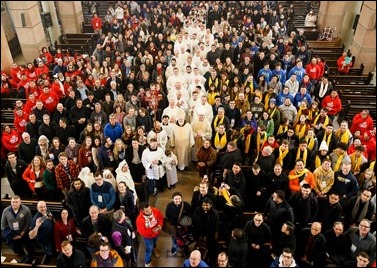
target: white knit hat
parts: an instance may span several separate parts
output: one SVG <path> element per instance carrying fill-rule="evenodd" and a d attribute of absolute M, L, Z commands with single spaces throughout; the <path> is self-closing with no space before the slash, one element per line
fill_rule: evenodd
<path fill-rule="evenodd" d="M 329 149 L 325 141 L 322 141 L 319 148 L 319 151 L 324 150 L 328 151 Z"/>

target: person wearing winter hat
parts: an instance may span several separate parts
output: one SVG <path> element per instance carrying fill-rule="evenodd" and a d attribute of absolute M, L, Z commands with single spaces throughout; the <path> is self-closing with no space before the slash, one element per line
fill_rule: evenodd
<path fill-rule="evenodd" d="M 322 141 L 318 150 L 316 153 L 315 157 L 314 158 L 314 162 L 313 160 L 314 165 L 312 168 L 312 170 L 314 170 L 320 167 L 325 159 L 330 159 L 329 156 L 328 151 L 329 153 L 329 149 L 326 143 L 326 141 Z"/>

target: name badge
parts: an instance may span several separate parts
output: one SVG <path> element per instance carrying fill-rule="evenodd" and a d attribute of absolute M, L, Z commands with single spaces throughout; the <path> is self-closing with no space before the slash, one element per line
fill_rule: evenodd
<path fill-rule="evenodd" d="M 354 252 L 356 251 L 357 247 L 356 246 L 352 244 L 351 247 L 351 251 Z"/>
<path fill-rule="evenodd" d="M 19 231 L 19 223 L 17 222 L 13 222 L 13 230 L 17 231 L 18 229 Z"/>
<path fill-rule="evenodd" d="M 103 201 L 103 199 L 101 195 L 99 195 L 98 198 L 98 202 L 102 203 Z"/>

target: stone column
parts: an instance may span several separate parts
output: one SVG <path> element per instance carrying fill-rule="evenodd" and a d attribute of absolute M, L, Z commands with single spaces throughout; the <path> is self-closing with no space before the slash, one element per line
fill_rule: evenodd
<path fill-rule="evenodd" d="M 360 16 L 356 30 L 351 47 L 351 52 L 356 58 L 355 66 L 359 67 L 362 62 L 365 66 L 364 73 L 374 72 L 376 67 L 376 3 L 373 1 L 363 1 L 363 5 L 361 11 Z"/>
<path fill-rule="evenodd" d="M 319 11 L 317 23 L 320 31 L 324 28 L 330 26 L 335 26 L 337 30 L 335 32 L 334 37 L 341 37 L 342 35 L 342 31 L 345 29 L 342 29 L 343 21 L 346 12 L 347 6 L 348 3 L 343 1 L 321 1 Z"/>
<path fill-rule="evenodd" d="M 39 6 L 37 1 L 24 1 L 20 2 L 12 1 L 7 2 L 10 14 L 13 19 L 13 23 L 18 37 L 22 52 L 26 62 L 32 61 L 39 56 L 39 52 L 42 47 L 48 47 L 48 46 L 41 19 L 40 13 Z"/>
<path fill-rule="evenodd" d="M 4 29 L 2 23 L 1 25 L 1 41 L 2 39 L 1 46 L 1 70 L 3 70 L 9 75 L 10 75 L 9 71 L 10 71 L 12 66 L 13 60 L 9 46 L 7 40 Z"/>
<path fill-rule="evenodd" d="M 82 23 L 84 19 L 81 1 L 56 1 L 57 6 L 60 16 L 62 33 L 82 33 Z"/>
<path fill-rule="evenodd" d="M 56 12 L 55 2 L 53 1 L 41 1 L 43 12 L 49 12 L 51 16 L 52 26 L 47 29 L 48 33 L 49 33 L 51 45 L 52 44 L 59 40 L 59 36 L 61 35 L 61 27 L 58 21 L 57 15 Z"/>

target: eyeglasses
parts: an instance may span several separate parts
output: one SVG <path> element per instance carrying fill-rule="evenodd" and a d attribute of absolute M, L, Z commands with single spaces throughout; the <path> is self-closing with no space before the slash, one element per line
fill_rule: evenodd
<path fill-rule="evenodd" d="M 262 222 L 263 220 L 258 219 L 254 219 L 255 222 Z"/>
<path fill-rule="evenodd" d="M 110 251 L 110 249 L 104 250 L 106 249 L 101 249 L 100 252 L 106 252 Z"/>
<path fill-rule="evenodd" d="M 288 256 L 283 254 L 282 257 L 284 258 L 288 258 L 288 259 L 292 258 L 292 256 Z"/>
<path fill-rule="evenodd" d="M 360 223 L 359 227 L 366 228 L 370 228 L 370 226 L 362 225 Z"/>

